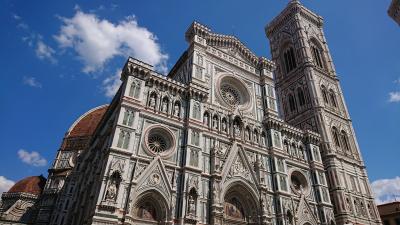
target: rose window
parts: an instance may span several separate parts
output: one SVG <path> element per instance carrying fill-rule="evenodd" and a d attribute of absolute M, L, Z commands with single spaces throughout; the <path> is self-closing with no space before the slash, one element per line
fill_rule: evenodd
<path fill-rule="evenodd" d="M 151 151 L 157 153 L 161 153 L 165 151 L 167 147 L 167 143 L 165 139 L 161 136 L 157 134 L 153 134 L 155 135 L 150 136 L 148 142 L 149 147 Z"/>
<path fill-rule="evenodd" d="M 222 105 L 229 108 L 238 108 L 241 110 L 250 110 L 252 107 L 251 90 L 251 86 L 247 84 L 238 77 L 234 75 L 230 74 L 223 74 L 218 76 L 215 84 L 216 86 L 216 91 L 215 93 L 217 98 Z"/>
<path fill-rule="evenodd" d="M 158 125 L 152 125 L 146 129 L 146 132 L 144 138 L 144 146 L 146 151 L 151 155 L 156 156 L 154 155 L 159 155 L 163 157 L 169 157 L 174 151 L 176 145 L 175 144 L 175 137 L 173 133 L 166 127 Z"/>
<path fill-rule="evenodd" d="M 222 96 L 227 103 L 231 105 L 239 105 L 241 101 L 240 100 L 240 94 L 238 90 L 233 87 L 229 85 L 226 84 L 221 87 L 221 92 Z"/>
<path fill-rule="evenodd" d="M 305 178 L 304 174 L 297 170 L 292 172 L 290 178 L 292 189 L 297 192 L 300 193 L 307 193 L 309 188 L 308 182 L 306 176 Z"/>

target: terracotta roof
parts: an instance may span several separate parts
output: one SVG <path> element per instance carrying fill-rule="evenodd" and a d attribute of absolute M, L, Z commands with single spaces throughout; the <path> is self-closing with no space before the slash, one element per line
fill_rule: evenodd
<path fill-rule="evenodd" d="M 46 182 L 46 178 L 45 178 L 41 175 L 39 176 L 33 176 L 27 177 L 19 181 L 11 187 L 8 193 L 28 193 L 38 195 L 40 195 L 44 188 Z"/>
<path fill-rule="evenodd" d="M 103 105 L 101 106 L 100 106 L 90 110 L 84 114 L 74 122 L 74 123 L 69 130 L 66 136 L 67 137 L 89 136 L 93 134 L 97 126 L 102 118 L 108 107 L 108 105 Z"/>

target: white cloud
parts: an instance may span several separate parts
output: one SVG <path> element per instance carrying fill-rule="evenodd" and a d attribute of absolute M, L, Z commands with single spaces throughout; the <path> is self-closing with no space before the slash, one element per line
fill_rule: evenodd
<path fill-rule="evenodd" d="M 371 186 L 375 196 L 375 200 L 377 204 L 381 204 L 393 201 L 400 198 L 400 177 L 396 177 L 392 179 L 382 179 L 372 182 Z"/>
<path fill-rule="evenodd" d="M 35 52 L 38 58 L 42 59 L 42 60 L 46 59 L 48 60 L 52 63 L 56 63 L 57 62 L 54 56 L 55 52 L 55 50 L 51 48 L 51 47 L 47 45 L 39 38 L 37 41 L 37 43 L 36 47 Z"/>
<path fill-rule="evenodd" d="M 53 64 L 57 62 L 56 58 L 54 56 L 56 52 L 55 51 L 55 50 L 48 45 L 44 43 L 42 35 L 30 29 L 29 25 L 26 23 L 24 21 L 21 17 L 16 14 L 13 14 L 13 18 L 18 22 L 17 27 L 23 30 L 24 30 L 24 36 L 22 37 L 22 41 L 26 43 L 31 47 L 35 49 L 36 56 L 40 59 L 43 60 L 48 60 Z"/>
<path fill-rule="evenodd" d="M 400 92 L 390 92 L 389 95 L 389 102 L 400 102 Z"/>
<path fill-rule="evenodd" d="M 33 87 L 38 88 L 42 88 L 42 84 L 41 83 L 37 81 L 35 77 L 28 77 L 24 76 L 23 79 L 23 84 Z"/>
<path fill-rule="evenodd" d="M 115 74 L 108 77 L 103 81 L 102 85 L 102 89 L 105 95 L 105 96 L 110 98 L 113 97 L 118 90 L 120 86 L 121 83 L 120 78 L 121 70 L 117 70 Z"/>
<path fill-rule="evenodd" d="M 78 7 L 75 15 L 71 18 L 61 18 L 63 22 L 59 34 L 53 37 L 58 43 L 60 48 L 67 49 L 71 48 L 75 51 L 79 59 L 83 62 L 84 66 L 83 71 L 87 73 L 98 71 L 103 69 L 104 65 L 110 60 L 117 56 L 127 57 L 130 56 L 137 58 L 150 64 L 155 65 L 157 69 L 163 72 L 167 72 L 166 63 L 168 55 L 162 52 L 156 36 L 146 28 L 139 26 L 134 16 L 128 17 L 117 23 L 113 23 L 105 19 L 99 19 L 95 14 L 82 12 Z"/>
<path fill-rule="evenodd" d="M 0 176 L 0 196 L 1 194 L 2 193 L 8 191 L 15 183 L 14 181 L 10 180 L 3 176 Z"/>
<path fill-rule="evenodd" d="M 47 160 L 41 156 L 38 152 L 35 151 L 29 152 L 23 149 L 21 149 L 18 151 L 18 155 L 19 157 L 23 162 L 36 167 L 44 166 L 47 164 Z"/>

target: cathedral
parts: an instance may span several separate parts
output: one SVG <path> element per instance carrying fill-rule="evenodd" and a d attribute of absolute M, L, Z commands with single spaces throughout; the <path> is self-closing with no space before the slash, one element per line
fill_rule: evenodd
<path fill-rule="evenodd" d="M 323 30 L 323 18 L 309 10 L 296 0 L 292 0 L 281 13 L 264 28 L 269 41 L 272 59 L 257 56 L 236 37 L 217 33 L 201 23 L 193 22 L 184 33 L 188 46 L 167 75 L 156 72 L 153 66 L 129 57 L 121 73 L 122 84 L 110 104 L 91 109 L 75 121 L 66 133 L 47 178 L 39 177 L 27 177 L 3 194 L 0 209 L 0 224 L 71 225 L 110 225 L 114 224 L 139 225 L 181 225 L 185 224 L 212 225 L 308 225 L 381 224 L 368 179 L 365 167 Z"/>

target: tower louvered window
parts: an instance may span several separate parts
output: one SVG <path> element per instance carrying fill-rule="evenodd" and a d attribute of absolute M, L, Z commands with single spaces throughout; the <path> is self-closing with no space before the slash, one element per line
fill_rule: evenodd
<path fill-rule="evenodd" d="M 297 66 L 295 55 L 294 49 L 291 47 L 287 49 L 286 49 L 283 55 L 284 64 L 285 64 L 286 73 L 288 73 L 295 69 Z"/>
<path fill-rule="evenodd" d="M 289 94 L 289 104 L 290 112 L 294 112 L 296 109 L 296 105 L 295 100 L 293 96 L 294 95 Z"/>
<path fill-rule="evenodd" d="M 305 98 L 303 90 L 300 88 L 297 89 L 297 94 L 300 106 L 301 106 L 305 105 L 306 101 L 305 103 Z"/>
<path fill-rule="evenodd" d="M 312 47 L 311 45 L 311 49 L 313 57 L 313 58 L 315 65 L 319 67 L 320 68 L 324 68 L 322 58 L 322 52 L 317 46 L 313 45 Z"/>
<path fill-rule="evenodd" d="M 340 147 L 339 135 L 336 127 L 333 127 L 332 130 L 332 135 L 334 140 L 335 146 Z"/>

